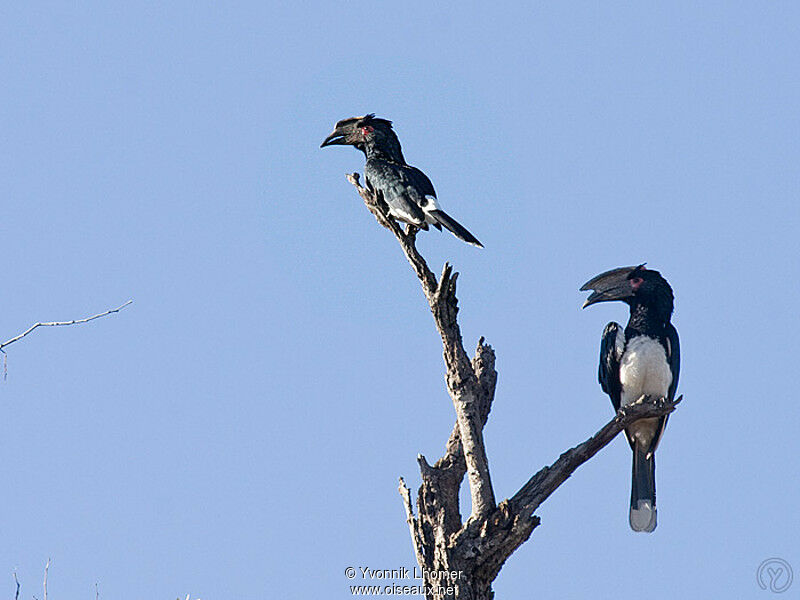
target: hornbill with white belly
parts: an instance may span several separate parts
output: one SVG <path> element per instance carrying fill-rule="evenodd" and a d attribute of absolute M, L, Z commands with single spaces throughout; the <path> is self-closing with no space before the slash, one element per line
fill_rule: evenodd
<path fill-rule="evenodd" d="M 642 266 L 624 267 L 605 272 L 593 278 L 581 287 L 581 291 L 594 291 L 584 303 L 583 308 L 599 302 L 619 300 L 629 305 L 631 315 L 624 330 L 617 322 L 610 322 L 604 329 L 600 352 L 599 381 L 602 388 L 609 396 L 615 410 L 635 402 L 645 395 L 657 398 L 674 399 L 679 377 L 680 355 L 678 333 L 670 321 L 674 305 L 674 296 L 669 284 L 657 271 L 646 269 Z M 630 526 L 635 531 L 652 532 L 657 526 L 655 490 L 655 461 L 654 454 L 667 423 L 667 416 L 639 420 L 626 427 L 625 433 L 633 452 L 631 503 L 629 517 Z"/>

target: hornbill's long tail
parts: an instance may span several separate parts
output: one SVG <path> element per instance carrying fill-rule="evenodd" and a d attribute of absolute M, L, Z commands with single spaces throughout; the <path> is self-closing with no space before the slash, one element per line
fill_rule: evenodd
<path fill-rule="evenodd" d="M 656 528 L 657 520 L 655 489 L 655 457 L 653 452 L 649 455 L 638 443 L 634 443 L 633 454 L 631 500 L 629 518 L 630 526 L 636 532 L 652 532 Z"/>
<path fill-rule="evenodd" d="M 477 247 L 484 248 L 478 239 L 459 223 L 451 217 L 445 212 L 439 209 L 426 212 L 435 220 L 434 224 L 439 224 L 444 226 L 458 238 Z"/>

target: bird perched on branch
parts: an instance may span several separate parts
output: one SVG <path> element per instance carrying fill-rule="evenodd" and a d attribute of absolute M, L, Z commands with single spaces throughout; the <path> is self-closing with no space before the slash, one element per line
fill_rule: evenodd
<path fill-rule="evenodd" d="M 646 269 L 642 265 L 634 267 L 622 267 L 597 275 L 581 287 L 581 291 L 594 291 L 584 303 L 583 308 L 599 302 L 619 300 L 629 305 L 630 317 L 625 330 L 616 322 L 609 323 L 604 330 L 600 350 L 599 381 L 602 388 L 609 396 L 615 410 L 635 402 L 644 395 L 673 400 L 678 383 L 680 360 L 679 338 L 676 330 L 670 322 L 674 304 L 673 292 L 668 282 L 656 271 Z M 633 451 L 631 503 L 629 517 L 630 526 L 634 531 L 652 532 L 657 526 L 655 487 L 655 461 L 654 454 L 667 423 L 667 416 L 639 420 L 628 426 L 624 432 Z"/>
<path fill-rule="evenodd" d="M 390 215 L 396 219 L 424 230 L 428 229 L 429 223 L 441 231 L 442 225 L 460 239 L 477 247 L 484 247 L 470 232 L 440 208 L 432 183 L 422 171 L 406 163 L 402 153 L 401 146 L 390 121 L 370 115 L 340 120 L 334 130 L 322 143 L 321 147 L 333 145 L 351 145 L 364 152 L 366 158 L 365 175 L 368 188 L 382 198 L 389 208 Z"/>

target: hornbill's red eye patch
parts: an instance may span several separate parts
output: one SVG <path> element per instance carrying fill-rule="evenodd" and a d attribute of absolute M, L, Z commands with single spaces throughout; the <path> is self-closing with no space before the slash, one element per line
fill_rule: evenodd
<path fill-rule="evenodd" d="M 630 280 L 632 286 L 634 290 L 636 290 L 640 287 L 644 280 L 640 277 L 635 277 Z"/>
<path fill-rule="evenodd" d="M 373 132 L 374 130 L 374 128 L 372 126 L 368 125 L 363 127 L 362 128 L 362 134 L 366 136 L 368 134 Z"/>

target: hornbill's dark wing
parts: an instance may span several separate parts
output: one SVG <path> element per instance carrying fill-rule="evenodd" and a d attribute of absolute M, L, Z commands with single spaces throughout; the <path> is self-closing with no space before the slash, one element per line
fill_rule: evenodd
<path fill-rule="evenodd" d="M 670 401 L 674 399 L 678 383 L 680 367 L 680 348 L 678 334 L 672 323 L 667 323 L 665 333 L 667 345 L 667 358 L 673 378 L 668 391 Z"/>
<path fill-rule="evenodd" d="M 415 167 L 407 166 L 408 173 L 415 185 L 416 189 L 420 191 L 423 196 L 422 203 L 423 207 L 427 206 L 428 201 L 427 197 L 432 196 L 435 200 L 436 196 L 436 193 L 432 183 L 428 177 L 422 171 Z M 437 222 L 433 222 L 434 227 L 441 231 L 442 226 Z"/>
<path fill-rule="evenodd" d="M 436 193 L 432 183 L 430 180 L 422 171 L 415 167 L 407 166 L 409 176 L 414 182 L 418 190 L 424 195 L 430 195 L 436 198 Z"/>
<path fill-rule="evenodd" d="M 602 388 L 609 396 L 616 412 L 620 409 L 622 386 L 620 380 L 620 361 L 622 353 L 619 349 L 624 349 L 624 330 L 617 322 L 610 322 L 604 329 L 601 343 L 598 376 L 599 382 Z"/>
<path fill-rule="evenodd" d="M 421 207 L 421 202 L 424 198 L 424 192 L 418 189 L 416 179 L 412 172 L 410 167 L 377 159 L 372 159 L 367 161 L 365 168 L 365 175 L 369 187 L 381 195 L 393 214 L 405 222 L 425 228 L 425 215 Z"/>

